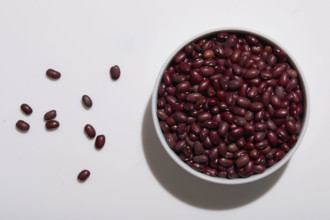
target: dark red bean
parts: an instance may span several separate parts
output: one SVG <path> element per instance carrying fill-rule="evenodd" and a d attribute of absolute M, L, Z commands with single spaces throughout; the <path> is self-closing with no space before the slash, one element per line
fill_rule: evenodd
<path fill-rule="evenodd" d="M 175 63 L 177 63 L 177 64 L 182 62 L 186 57 L 186 53 L 182 51 L 178 53 L 177 54 L 174 58 Z"/>
<path fill-rule="evenodd" d="M 182 122 L 182 123 L 186 122 L 188 118 L 186 114 L 180 111 L 177 111 L 173 113 L 172 116 L 177 122 Z"/>
<path fill-rule="evenodd" d="M 51 78 L 54 79 L 59 79 L 61 76 L 60 72 L 57 71 L 53 69 L 49 69 L 46 71 L 46 75 Z"/>
<path fill-rule="evenodd" d="M 278 83 L 280 86 L 285 87 L 287 86 L 289 80 L 289 76 L 287 72 L 284 72 L 279 78 Z"/>
<path fill-rule="evenodd" d="M 231 136 L 236 139 L 241 138 L 239 137 L 243 136 L 244 132 L 244 128 L 238 127 L 234 129 L 230 132 L 230 134 Z"/>
<path fill-rule="evenodd" d="M 280 146 L 280 148 L 286 152 L 290 151 L 290 148 L 288 144 L 284 142 L 284 144 L 283 142 Z"/>
<path fill-rule="evenodd" d="M 283 158 L 285 155 L 286 154 L 285 151 L 284 151 L 281 149 L 277 149 L 274 156 L 275 158 L 275 160 L 279 160 Z"/>
<path fill-rule="evenodd" d="M 258 77 L 259 73 L 258 69 L 248 69 L 243 75 L 245 79 L 252 79 Z"/>
<path fill-rule="evenodd" d="M 200 163 L 192 162 L 191 165 L 191 167 L 197 171 L 202 172 L 206 169 L 206 166 Z"/>
<path fill-rule="evenodd" d="M 205 66 L 201 68 L 200 67 L 200 72 L 203 76 L 208 77 L 210 76 L 215 72 L 213 67 Z"/>
<path fill-rule="evenodd" d="M 58 121 L 54 120 L 49 120 L 45 125 L 47 129 L 54 129 L 59 127 L 60 123 Z"/>
<path fill-rule="evenodd" d="M 177 100 L 174 96 L 170 95 L 166 97 L 166 101 L 170 104 L 173 105 L 177 103 Z"/>
<path fill-rule="evenodd" d="M 242 97 L 238 97 L 236 101 L 236 104 L 241 107 L 244 108 L 249 108 L 249 107 L 251 103 L 251 101 L 247 98 Z"/>
<path fill-rule="evenodd" d="M 197 155 L 202 154 L 204 150 L 204 148 L 203 144 L 199 141 L 195 141 L 193 145 L 194 153 Z"/>
<path fill-rule="evenodd" d="M 259 151 L 258 150 L 253 148 L 253 149 L 249 151 L 249 157 L 252 159 L 257 159 L 257 158 L 259 155 Z"/>
<path fill-rule="evenodd" d="M 119 79 L 121 72 L 119 66 L 115 65 L 116 66 L 112 66 L 110 69 L 110 74 L 112 79 L 115 80 Z"/>
<path fill-rule="evenodd" d="M 230 57 L 232 63 L 237 63 L 240 57 L 241 51 L 240 49 L 235 49 L 232 53 Z"/>
<path fill-rule="evenodd" d="M 276 131 L 277 134 L 280 140 L 284 141 L 288 140 L 289 137 L 286 131 L 284 131 L 286 130 L 282 128 L 278 128 Z"/>
<path fill-rule="evenodd" d="M 271 66 L 272 66 L 276 63 L 277 59 L 275 55 L 271 54 L 267 57 L 267 63 Z"/>
<path fill-rule="evenodd" d="M 185 62 L 181 62 L 179 65 L 179 70 L 184 73 L 188 73 L 191 69 L 191 66 Z"/>
<path fill-rule="evenodd" d="M 166 114 L 164 110 L 158 109 L 157 111 L 157 115 L 159 119 L 163 120 L 163 121 L 168 119 L 168 115 Z"/>
<path fill-rule="evenodd" d="M 57 114 L 56 110 L 50 110 L 52 111 L 47 111 L 49 112 L 45 113 L 44 118 L 46 120 L 50 120 L 54 119 L 57 115 Z"/>
<path fill-rule="evenodd" d="M 92 107 L 93 103 L 91 99 L 88 95 L 83 95 L 82 97 L 82 101 L 84 105 L 88 108 Z"/>
<path fill-rule="evenodd" d="M 276 95 L 272 95 L 270 98 L 270 102 L 273 107 L 276 108 L 280 108 L 282 105 L 281 99 Z"/>
<path fill-rule="evenodd" d="M 297 127 L 295 122 L 293 121 L 295 120 L 287 120 L 285 123 L 286 130 L 291 134 L 295 134 L 297 131 Z"/>
<path fill-rule="evenodd" d="M 229 167 L 233 166 L 234 162 L 233 160 L 224 158 L 219 158 L 218 160 L 218 164 L 219 164 L 225 167 Z"/>
<path fill-rule="evenodd" d="M 212 129 L 217 129 L 219 126 L 217 122 L 213 120 L 209 119 L 207 120 L 203 123 L 203 124 L 205 128 Z"/>
<path fill-rule="evenodd" d="M 285 118 L 287 117 L 289 113 L 287 109 L 283 108 L 281 108 L 276 110 L 275 111 L 274 116 L 278 118 Z"/>
<path fill-rule="evenodd" d="M 266 133 L 264 132 L 256 132 L 254 136 L 254 140 L 257 142 L 259 142 L 263 140 L 264 140 L 264 139 L 266 135 Z"/>
<path fill-rule="evenodd" d="M 260 76 L 260 78 L 264 80 L 268 80 L 272 79 L 273 75 L 271 72 L 267 71 L 261 71 Z"/>
<path fill-rule="evenodd" d="M 255 165 L 254 168 L 254 172 L 258 174 L 263 173 L 265 171 L 266 167 L 263 165 Z"/>
<path fill-rule="evenodd" d="M 263 105 L 261 102 L 254 102 L 250 104 L 249 109 L 254 112 L 257 112 L 262 110 L 264 106 Z"/>
<path fill-rule="evenodd" d="M 254 170 L 254 162 L 251 160 L 245 165 L 243 170 L 245 174 L 249 176 L 249 175 L 253 174 Z"/>
<path fill-rule="evenodd" d="M 207 79 L 203 80 L 199 85 L 199 88 L 197 89 L 201 92 L 203 92 L 208 91 L 206 90 L 210 87 L 211 83 L 209 79 Z"/>
<path fill-rule="evenodd" d="M 160 124 L 160 126 L 163 132 L 169 132 L 170 131 L 170 127 L 169 126 L 165 121 L 161 121 Z"/>
<path fill-rule="evenodd" d="M 218 145 L 220 142 L 220 136 L 219 136 L 217 131 L 215 130 L 211 130 L 210 133 L 209 137 L 211 141 L 214 145 Z"/>
<path fill-rule="evenodd" d="M 268 131 L 267 134 L 267 139 L 269 144 L 274 147 L 277 146 L 278 142 L 278 138 L 277 134 L 273 131 Z"/>
<path fill-rule="evenodd" d="M 288 84 L 286 85 L 285 90 L 287 92 L 289 92 L 295 89 L 298 84 L 298 82 L 297 78 L 291 78 L 293 79 L 289 80 Z"/>
<path fill-rule="evenodd" d="M 213 168 L 206 167 L 204 171 L 205 174 L 211 176 L 217 176 L 218 175 L 218 171 L 215 169 L 211 169 Z"/>
<path fill-rule="evenodd" d="M 251 99 L 255 98 L 255 97 L 257 94 L 258 88 L 254 86 L 252 87 L 250 88 L 252 89 L 248 90 L 247 96 Z"/>
<path fill-rule="evenodd" d="M 268 143 L 267 139 L 265 139 L 257 143 L 255 143 L 255 147 L 257 150 L 261 150 L 265 149 L 268 145 Z"/>
<path fill-rule="evenodd" d="M 216 160 L 217 159 L 219 155 L 218 148 L 217 147 L 213 147 L 211 150 L 209 155 L 208 155 L 211 161 L 212 160 Z"/>
<path fill-rule="evenodd" d="M 203 57 L 207 59 L 212 58 L 216 57 L 215 56 L 214 52 L 212 51 L 214 50 L 205 50 L 203 54 Z"/>
<path fill-rule="evenodd" d="M 256 158 L 258 159 L 255 159 L 254 163 L 256 164 L 254 165 L 265 165 L 266 163 L 266 159 L 264 155 L 260 155 Z"/>
<path fill-rule="evenodd" d="M 298 76 L 298 74 L 296 70 L 290 69 L 288 70 L 287 71 L 287 72 L 290 78 L 297 78 Z"/>
<path fill-rule="evenodd" d="M 298 140 L 296 135 L 291 135 L 288 140 L 288 145 L 292 148 L 297 141 Z"/>
<path fill-rule="evenodd" d="M 239 89 L 242 85 L 242 81 L 238 80 L 231 80 L 230 82 L 229 80 L 228 87 L 231 91 L 235 91 Z"/>
<path fill-rule="evenodd" d="M 90 171 L 88 170 L 82 170 L 78 175 L 77 177 L 79 181 L 85 181 L 90 175 Z"/>
<path fill-rule="evenodd" d="M 19 130 L 24 131 L 28 131 L 30 129 L 30 125 L 26 122 L 22 120 L 18 120 L 20 121 L 17 121 L 16 126 Z"/>
<path fill-rule="evenodd" d="M 84 128 L 85 132 L 88 136 L 88 137 L 93 138 L 95 137 L 96 133 L 96 132 L 93 126 L 89 124 L 86 124 Z"/>
<path fill-rule="evenodd" d="M 233 114 L 238 115 L 236 116 L 244 117 L 246 114 L 246 110 L 243 108 L 235 106 L 233 106 L 232 110 Z"/>
<path fill-rule="evenodd" d="M 184 82 L 180 82 L 176 87 L 176 91 L 180 93 L 185 92 L 191 88 L 191 85 L 189 81 L 182 81 Z"/>
<path fill-rule="evenodd" d="M 228 123 L 232 123 L 234 119 L 233 113 L 232 115 L 230 112 L 222 112 L 221 115 L 222 119 Z"/>
<path fill-rule="evenodd" d="M 200 163 L 206 163 L 208 160 L 208 156 L 204 155 L 197 155 L 199 156 L 194 156 L 193 159 L 195 162 Z"/>
<path fill-rule="evenodd" d="M 98 149 L 102 149 L 105 143 L 105 139 L 106 140 L 104 135 L 98 135 L 96 138 L 95 143 L 95 147 Z"/>
<path fill-rule="evenodd" d="M 246 154 L 247 155 L 243 155 L 236 160 L 235 163 L 237 167 L 242 167 L 249 163 L 250 160 L 248 155 Z"/>
<path fill-rule="evenodd" d="M 27 104 L 22 104 L 20 107 L 23 112 L 27 115 L 30 115 L 33 111 L 31 107 Z"/>
<path fill-rule="evenodd" d="M 271 93 L 270 92 L 266 92 L 262 94 L 261 103 L 262 101 L 263 106 L 268 106 L 269 102 L 270 104 L 271 97 Z"/>
<path fill-rule="evenodd" d="M 192 103 L 194 103 L 198 101 L 202 96 L 202 94 L 198 93 L 191 93 L 186 97 L 186 101 Z"/>
<path fill-rule="evenodd" d="M 258 122 L 254 124 L 255 130 L 257 132 L 262 132 L 266 131 L 268 126 L 266 122 Z"/>

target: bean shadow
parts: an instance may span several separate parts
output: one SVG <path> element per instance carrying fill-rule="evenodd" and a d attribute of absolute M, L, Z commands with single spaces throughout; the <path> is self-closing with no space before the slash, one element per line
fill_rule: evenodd
<path fill-rule="evenodd" d="M 142 127 L 142 140 L 144 153 L 148 164 L 151 171 L 159 183 L 163 186 L 165 190 L 178 199 L 186 203 L 200 208 L 212 210 L 220 210 L 231 209 L 245 205 L 254 201 L 269 191 L 280 178 L 287 166 L 288 162 L 280 169 L 274 173 L 260 180 L 250 183 L 238 185 L 229 185 L 210 183 L 195 177 L 178 166 L 169 156 L 162 146 L 158 138 L 153 124 L 151 110 L 151 99 L 150 99 L 146 108 L 144 115 Z"/>

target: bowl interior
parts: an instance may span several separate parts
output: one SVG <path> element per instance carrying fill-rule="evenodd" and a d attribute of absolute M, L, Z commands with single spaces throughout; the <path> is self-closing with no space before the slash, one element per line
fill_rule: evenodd
<path fill-rule="evenodd" d="M 258 33 L 254 31 L 248 30 L 241 28 L 222 28 L 208 31 L 201 33 L 191 38 L 182 44 L 171 54 L 162 67 L 157 78 L 152 97 L 152 115 L 155 128 L 157 134 L 163 146 L 166 151 L 175 162 L 181 167 L 188 172 L 197 177 L 210 182 L 224 184 L 239 184 L 246 183 L 258 180 L 267 176 L 279 169 L 281 167 L 290 159 L 301 143 L 305 134 L 307 127 L 310 111 L 310 103 L 309 94 L 306 81 L 304 76 L 302 72 L 297 63 L 286 49 L 281 45 L 273 40 L 269 37 Z M 216 33 L 221 31 L 228 32 L 244 34 L 250 34 L 255 36 L 265 42 L 271 45 L 275 45 L 281 48 L 287 55 L 287 59 L 291 66 L 298 72 L 299 76 L 299 84 L 303 92 L 304 98 L 303 102 L 304 104 L 304 114 L 301 121 L 302 127 L 300 132 L 298 136 L 298 140 L 294 147 L 278 162 L 272 166 L 266 169 L 263 173 L 259 174 L 252 175 L 246 178 L 239 178 L 229 179 L 218 177 L 213 177 L 197 171 L 193 169 L 187 164 L 181 160 L 177 154 L 169 147 L 162 132 L 158 118 L 156 113 L 157 109 L 158 90 L 164 73 L 167 68 L 170 64 L 174 57 L 179 51 L 183 49 L 185 45 L 191 42 L 194 42 L 202 38 Z"/>

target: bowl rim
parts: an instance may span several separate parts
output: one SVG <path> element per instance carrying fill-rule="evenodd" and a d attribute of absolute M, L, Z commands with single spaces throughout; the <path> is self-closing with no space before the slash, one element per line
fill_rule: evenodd
<path fill-rule="evenodd" d="M 300 67 L 297 62 L 284 46 L 265 34 L 255 30 L 239 27 L 221 27 L 219 28 L 209 29 L 193 36 L 179 45 L 168 57 L 159 71 L 152 95 L 152 100 L 151 102 L 153 123 L 158 137 L 163 147 L 170 157 L 183 169 L 194 176 L 209 182 L 221 184 L 232 185 L 248 183 L 256 181 L 270 175 L 275 172 L 288 162 L 295 152 L 301 143 L 306 132 L 308 125 L 310 114 L 310 95 L 306 79 Z M 297 71 L 300 77 L 300 84 L 302 85 L 302 89 L 304 93 L 304 108 L 305 114 L 298 140 L 294 147 L 278 162 L 271 167 L 267 168 L 263 173 L 252 175 L 246 178 L 238 178 L 230 179 L 218 177 L 217 176 L 213 177 L 197 171 L 181 160 L 177 154 L 169 147 L 162 132 L 158 118 L 156 113 L 157 109 L 158 91 L 163 74 L 170 62 L 179 51 L 187 44 L 198 39 L 221 31 L 226 32 L 233 32 L 245 34 L 251 34 L 263 40 L 279 47 L 286 52 L 288 58 Z"/>

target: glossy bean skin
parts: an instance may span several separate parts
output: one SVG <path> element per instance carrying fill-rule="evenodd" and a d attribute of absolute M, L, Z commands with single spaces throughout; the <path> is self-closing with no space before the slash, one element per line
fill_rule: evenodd
<path fill-rule="evenodd" d="M 56 118 L 57 114 L 56 110 L 51 110 L 47 112 L 46 112 L 44 116 L 44 119 L 47 121 L 51 120 L 55 118 Z"/>
<path fill-rule="evenodd" d="M 55 80 L 60 78 L 61 77 L 61 73 L 53 69 L 48 69 L 46 72 L 46 74 L 49 78 L 54 79 L 55 79 Z"/>
<path fill-rule="evenodd" d="M 194 169 L 207 175 L 224 178 L 244 178 L 264 172 L 268 167 L 272 166 L 284 157 L 297 142 L 303 121 L 304 113 L 304 96 L 298 73 L 287 60 L 285 52 L 274 45 L 266 43 L 252 35 L 240 34 L 229 32 L 221 32 L 209 37 L 202 37 L 196 41 L 188 44 L 176 54 L 164 73 L 158 90 L 157 109 L 157 115 L 162 130 L 169 146 L 181 159 Z"/>
<path fill-rule="evenodd" d="M 82 97 L 82 101 L 84 105 L 88 108 L 92 107 L 93 103 L 91 98 L 87 95 L 83 95 Z"/>
<path fill-rule="evenodd" d="M 100 149 L 102 149 L 104 147 L 106 139 L 104 135 L 99 135 L 96 137 L 95 144 L 95 148 Z"/>
<path fill-rule="evenodd" d="M 117 65 L 113 66 L 110 68 L 110 75 L 113 80 L 118 80 L 120 76 L 121 72 L 119 66 Z"/>
<path fill-rule="evenodd" d="M 20 106 L 20 107 L 23 112 L 27 115 L 30 115 L 33 111 L 31 107 L 27 104 L 26 105 L 25 103 Z"/>
<path fill-rule="evenodd" d="M 16 124 L 16 128 L 22 131 L 26 131 L 25 132 L 29 130 L 30 129 L 30 125 L 26 122 L 22 120 L 18 120 Z"/>
<path fill-rule="evenodd" d="M 86 181 L 87 179 L 90 175 L 90 171 L 88 170 L 83 170 L 78 174 L 77 179 L 80 181 Z"/>
<path fill-rule="evenodd" d="M 96 132 L 93 126 L 89 124 L 86 124 L 84 128 L 85 133 L 86 133 L 89 138 L 94 138 L 96 134 Z"/>
<path fill-rule="evenodd" d="M 47 121 L 45 125 L 47 129 L 50 129 L 48 130 L 57 128 L 61 125 L 60 124 L 58 121 L 54 120 L 51 120 Z"/>

